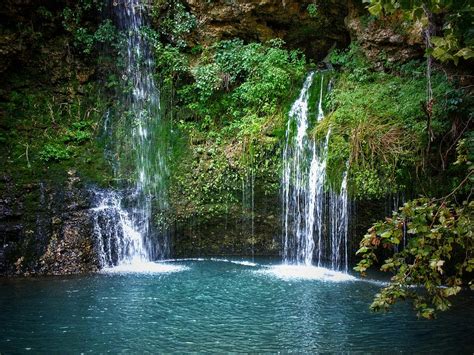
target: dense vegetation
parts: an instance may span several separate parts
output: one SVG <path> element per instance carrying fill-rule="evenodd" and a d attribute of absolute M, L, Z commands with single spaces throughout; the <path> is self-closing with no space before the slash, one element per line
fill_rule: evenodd
<path fill-rule="evenodd" d="M 305 69 L 305 59 L 297 52 L 290 52 L 282 48 L 282 43 L 276 41 L 266 44 L 245 44 L 240 40 L 220 42 L 205 51 L 189 70 L 192 81 L 179 88 L 177 95 L 177 105 L 181 104 L 183 109 L 178 116 L 177 127 L 189 138 L 193 152 L 191 157 L 198 155 L 204 157 L 194 162 L 194 170 L 188 170 L 191 162 L 184 160 L 176 168 L 179 172 L 176 188 L 180 188 L 182 195 L 179 201 L 191 200 L 196 205 L 212 203 L 221 213 L 240 197 L 242 181 L 252 174 L 267 193 L 274 193 L 278 190 L 279 182 L 278 168 L 279 164 L 278 143 L 283 133 L 282 129 L 288 103 L 297 91 Z M 193 174 L 197 177 L 191 185 L 189 181 Z"/>
<path fill-rule="evenodd" d="M 412 299 L 419 316 L 432 319 L 437 311 L 446 311 L 451 305 L 449 297 L 458 294 L 466 284 L 474 288 L 473 282 L 466 277 L 473 272 L 474 268 L 472 215 L 474 206 L 472 202 L 465 202 L 462 206 L 451 204 L 445 200 L 431 200 L 424 197 L 407 203 L 384 222 L 379 222 L 369 229 L 369 233 L 363 239 L 358 253 L 364 256 L 355 269 L 363 273 L 377 261 L 376 250 L 382 248 L 395 253 L 384 260 L 380 270 L 394 273 L 389 285 L 385 287 L 376 296 L 371 308 L 375 310 L 386 310 L 398 300 Z"/>
<path fill-rule="evenodd" d="M 411 299 L 420 317 L 433 318 L 437 311 L 445 311 L 451 306 L 450 297 L 459 293 L 466 285 L 473 289 L 474 241 L 472 187 L 474 181 L 472 161 L 474 154 L 473 134 L 470 130 L 472 117 L 472 95 L 461 91 L 456 92 L 451 88 L 444 88 L 444 103 L 437 110 L 434 106 L 442 102 L 436 94 L 436 81 L 432 74 L 432 56 L 442 62 L 453 61 L 457 66 L 462 59 L 468 61 L 474 57 L 472 30 L 473 6 L 468 2 L 456 2 L 439 0 L 427 2 L 417 1 L 413 2 L 370 0 L 369 10 L 373 15 L 392 14 L 401 14 L 411 21 L 418 21 L 423 25 L 427 60 L 426 67 L 426 82 L 427 94 L 422 105 L 426 118 L 426 126 L 419 131 L 426 137 L 420 144 L 424 179 L 443 185 L 443 189 L 428 185 L 422 190 L 424 197 L 409 201 L 385 221 L 374 224 L 362 240 L 358 252 L 363 257 L 355 269 L 362 273 L 375 264 L 382 263 L 381 270 L 393 273 L 390 283 L 377 294 L 371 306 L 373 310 L 386 310 L 398 300 Z M 437 31 L 435 20 L 443 22 L 442 31 Z M 431 170 L 425 170 L 425 159 L 430 159 Z M 432 168 L 442 170 L 443 174 L 436 175 Z M 439 161 L 433 162 L 435 153 L 440 156 Z M 413 135 L 409 141 L 417 140 Z M 386 252 L 380 254 L 380 248 Z M 392 255 L 387 257 L 387 251 Z"/>
<path fill-rule="evenodd" d="M 18 53 L 18 67 L 12 66 L 4 76 L 0 108 L 3 118 L 0 133 L 0 141 L 5 147 L 0 151 L 0 156 L 5 163 L 3 171 L 19 183 L 27 183 L 44 178 L 63 181 L 68 170 L 80 171 L 83 176 L 92 181 L 107 183 L 110 178 L 109 168 L 104 159 L 103 144 L 100 140 L 101 132 L 101 122 L 108 104 L 107 89 L 102 88 L 100 83 L 90 79 L 107 71 L 113 58 L 105 51 L 100 51 L 99 47 L 107 43 L 115 43 L 117 32 L 109 19 L 102 21 L 98 17 L 103 6 L 99 1 L 83 0 L 70 7 L 36 6 L 31 9 L 30 19 L 22 17 L 14 24 L 4 23 L 0 32 L 8 39 L 14 26 L 25 54 Z"/>
<path fill-rule="evenodd" d="M 417 194 L 424 188 L 434 192 L 439 181 L 432 183 L 435 174 L 432 169 L 438 169 L 439 164 L 447 164 L 448 157 L 442 156 L 443 161 L 439 162 L 434 154 L 427 155 L 428 138 L 426 132 L 427 118 L 422 105 L 425 100 L 427 82 L 424 63 L 415 61 L 400 65 L 386 64 L 386 72 L 375 72 L 355 43 L 349 51 L 341 53 L 334 52 L 331 58 L 334 64 L 342 69 L 330 98 L 333 111 L 326 118 L 322 125 L 316 128 L 315 133 L 318 136 L 331 126 L 333 131 L 330 143 L 330 160 L 329 169 L 338 172 L 332 176 L 340 175 L 340 168 L 349 160 L 353 197 L 368 198 L 404 191 L 410 194 Z M 437 137 L 442 137 L 449 131 L 453 124 L 452 114 L 462 109 L 462 91 L 456 90 L 441 72 L 435 72 L 430 79 L 434 98 L 431 118 L 432 134 Z M 441 149 L 448 149 L 452 142 L 441 142 Z M 412 181 L 419 181 L 415 186 Z"/>
<path fill-rule="evenodd" d="M 403 32 L 420 22 L 424 31 L 427 61 L 421 57 L 405 62 L 382 61 L 382 66 L 376 66 L 367 58 L 362 45 L 354 40 L 348 49 L 333 50 L 324 66 L 334 67 L 334 85 L 326 105 L 326 118 L 311 131 L 315 139 L 322 139 L 331 128 L 328 162 L 328 186 L 340 186 L 341 172 L 349 167 L 349 189 L 352 200 L 378 200 L 389 194 L 403 192 L 412 199 L 385 221 L 376 223 L 362 240 L 358 254 L 363 256 L 356 269 L 361 272 L 378 265 L 394 274 L 391 283 L 377 295 L 372 308 L 388 309 L 396 300 L 410 298 L 420 315 L 428 318 L 450 306 L 449 297 L 459 293 L 470 281 L 474 264 L 471 196 L 473 177 L 472 92 L 469 87 L 461 89 L 453 73 L 472 64 L 472 5 L 467 1 L 397 1 L 369 0 L 370 15 L 363 14 L 364 21 L 381 21 L 390 16 L 404 23 L 396 31 Z M 155 1 L 150 8 L 151 22 L 142 31 L 155 54 L 156 78 L 161 93 L 162 117 L 172 134 L 159 134 L 170 146 L 168 161 L 170 169 L 170 218 L 184 223 L 190 220 L 206 223 L 218 218 L 239 214 L 249 207 L 248 194 L 277 197 L 280 184 L 281 152 L 289 106 L 297 95 L 307 71 L 317 67 L 300 50 L 290 50 L 282 40 L 275 39 L 263 43 L 236 38 L 219 40 L 212 43 L 194 43 L 186 38 L 199 24 L 183 1 Z M 10 89 L 0 104 L 0 109 L 8 119 L 1 123 L 0 142 L 5 146 L 0 156 L 5 163 L 4 170 L 21 183 L 47 178 L 64 179 L 66 171 L 74 169 L 94 183 L 117 186 L 110 170 L 115 158 L 102 154 L 110 142 L 102 130 L 111 108 L 118 110 L 113 98 L 128 89 L 118 77 L 123 34 L 112 22 L 96 15 L 104 9 L 99 1 L 83 0 L 57 11 L 42 7 L 38 9 L 39 18 L 55 27 L 70 50 L 67 59 L 79 68 L 51 85 L 24 82 L 26 74 L 16 73 L 8 78 Z M 24 25 L 22 36 L 35 39 L 42 33 Z M 319 15 L 317 1 L 306 9 L 315 21 Z M 89 66 L 98 68 L 95 74 L 83 78 L 83 68 Z"/>
<path fill-rule="evenodd" d="M 198 45 L 191 47 L 184 41 L 185 36 L 195 25 L 195 19 L 180 2 L 166 5 L 158 5 L 156 15 L 158 22 L 166 24 L 155 29 L 146 28 L 144 32 L 154 49 L 157 68 L 157 80 L 160 84 L 164 113 L 181 138 L 173 142 L 173 149 L 176 159 L 170 159 L 171 171 L 171 196 L 175 209 L 176 219 L 183 220 L 192 216 L 207 220 L 242 210 L 243 196 L 247 190 L 253 190 L 253 182 L 256 181 L 258 193 L 275 195 L 279 189 L 280 139 L 284 134 L 284 122 L 288 106 L 296 95 L 306 70 L 306 60 L 302 52 L 287 50 L 282 40 L 273 40 L 266 43 L 246 43 L 240 39 L 224 40 L 206 46 Z M 178 24 L 171 28 L 168 23 Z"/>
<path fill-rule="evenodd" d="M 10 93 L 10 101 L 1 107 L 7 115 L 16 119 L 5 121 L 8 134 L 4 131 L 0 132 L 0 140 L 5 147 L 2 151 L 2 158 L 5 164 L 4 171 L 13 175 L 18 182 L 26 182 L 46 176 L 55 179 L 64 177 L 64 172 L 70 169 L 77 170 L 94 181 L 102 182 L 109 180 L 108 169 L 103 158 L 103 152 L 100 144 L 95 144 L 96 137 L 100 134 L 100 122 L 105 106 L 95 88 L 91 86 L 86 89 L 86 95 L 75 95 L 69 98 L 56 96 L 45 90 L 14 91 Z"/>

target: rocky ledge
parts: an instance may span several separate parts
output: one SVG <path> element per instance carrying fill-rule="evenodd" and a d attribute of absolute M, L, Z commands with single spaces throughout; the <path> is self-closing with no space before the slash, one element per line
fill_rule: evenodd
<path fill-rule="evenodd" d="M 90 206 L 90 195 L 75 171 L 69 171 L 68 176 L 64 184 L 60 184 L 49 181 L 19 186 L 7 176 L 3 176 L 1 181 L 0 218 L 0 275 L 44 275 L 73 274 L 98 271 L 98 261 L 95 251 L 90 214 L 88 210 Z"/>

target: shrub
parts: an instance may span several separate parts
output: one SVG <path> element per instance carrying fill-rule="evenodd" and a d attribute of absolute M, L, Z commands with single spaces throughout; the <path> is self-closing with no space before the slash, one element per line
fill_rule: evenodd
<path fill-rule="evenodd" d="M 69 159 L 71 155 L 70 156 L 70 151 L 67 146 L 62 145 L 53 143 L 51 144 L 46 144 L 43 148 L 38 154 L 39 155 L 39 159 L 45 162 L 58 161 Z"/>

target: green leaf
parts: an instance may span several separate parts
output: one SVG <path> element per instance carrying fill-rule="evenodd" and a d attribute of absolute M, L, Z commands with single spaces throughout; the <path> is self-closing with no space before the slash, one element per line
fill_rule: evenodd
<path fill-rule="evenodd" d="M 466 47 L 461 49 L 456 53 L 453 55 L 456 57 L 461 57 L 467 60 L 468 59 L 474 58 L 474 50 L 470 48 Z"/>
<path fill-rule="evenodd" d="M 420 7 L 415 7 L 413 10 L 411 15 L 413 19 L 418 20 L 424 17 L 424 12 L 422 8 Z"/>
<path fill-rule="evenodd" d="M 369 11 L 371 15 L 376 16 L 380 16 L 382 12 L 382 5 L 379 3 L 374 4 L 376 5 L 369 6 L 368 11 Z"/>
<path fill-rule="evenodd" d="M 461 290 L 461 287 L 459 286 L 453 286 L 455 287 L 451 287 L 444 289 L 444 292 L 445 296 L 450 296 L 458 294 Z"/>

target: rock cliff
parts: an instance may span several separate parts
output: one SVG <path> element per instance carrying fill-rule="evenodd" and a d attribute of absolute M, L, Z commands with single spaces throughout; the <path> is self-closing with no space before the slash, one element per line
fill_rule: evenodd
<path fill-rule="evenodd" d="M 91 196 L 74 171 L 69 171 L 65 185 L 59 185 L 51 181 L 18 185 L 6 175 L 2 177 L 0 189 L 1 193 L 0 206 L 0 275 L 73 274 L 96 271 L 98 267 L 98 262 L 95 251 L 95 242 L 92 237 L 92 228 L 89 210 L 91 203 Z"/>
<path fill-rule="evenodd" d="M 321 60 L 332 46 L 343 47 L 348 44 L 349 38 L 344 23 L 344 19 L 347 14 L 347 5 L 344 1 L 328 0 L 324 1 L 300 0 L 185 0 L 186 5 L 198 21 L 194 31 L 189 35 L 188 39 L 191 44 L 209 44 L 221 39 L 240 38 L 246 41 L 265 41 L 276 38 L 283 39 L 289 47 L 302 49 L 308 57 Z"/>

